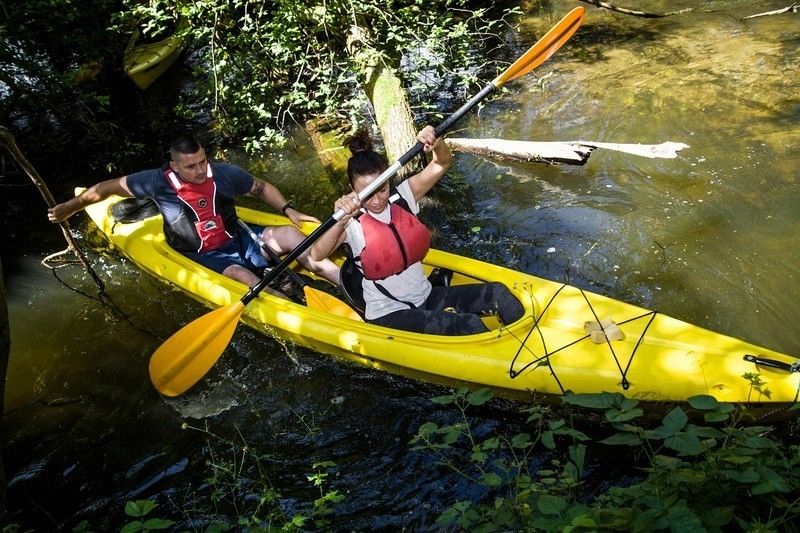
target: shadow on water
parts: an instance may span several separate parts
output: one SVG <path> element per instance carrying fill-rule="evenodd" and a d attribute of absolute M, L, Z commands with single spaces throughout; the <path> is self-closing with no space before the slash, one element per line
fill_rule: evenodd
<path fill-rule="evenodd" d="M 572 41 L 533 76 L 517 82 L 462 124 L 457 136 L 562 141 L 580 139 L 624 143 L 684 142 L 691 146 L 673 160 L 648 159 L 597 149 L 583 168 L 513 163 L 457 154 L 454 171 L 441 183 L 423 214 L 435 231 L 435 246 L 588 288 L 789 353 L 799 353 L 792 317 L 800 315 L 800 303 L 789 288 L 797 286 L 800 188 L 796 179 L 800 111 L 796 20 L 776 17 L 743 22 L 723 12 L 645 21 L 590 8 L 586 22 Z M 411 451 L 408 443 L 423 422 L 454 423 L 457 412 L 430 402 L 444 388 L 388 375 L 288 345 L 275 338 L 240 327 L 230 347 L 202 384 L 177 400 L 160 398 L 147 380 L 147 362 L 156 346 L 181 326 L 207 310 L 140 271 L 108 249 L 82 217 L 73 223 L 127 320 L 66 289 L 38 264 L 42 257 L 62 247 L 57 231 L 47 223 L 35 190 L 2 188 L 2 249 L 11 318 L 12 348 L 3 432 L 12 520 L 35 530 L 69 529 L 86 519 L 94 529 L 116 529 L 126 522 L 122 509 L 126 500 L 156 498 L 164 514 L 183 521 L 176 508 L 195 509 L 210 520 L 213 507 L 210 463 L 231 461 L 241 446 L 256 448 L 288 514 L 320 495 L 307 479 L 313 462 L 330 460 L 338 464 L 327 483 L 345 495 L 334 516 L 340 529 L 434 529 L 435 517 L 455 501 L 482 496 L 429 455 Z M 255 167 L 292 197 L 307 199 L 308 211 L 324 219 L 342 186 L 320 172 L 313 153 L 300 140 L 284 153 Z M 497 402 L 474 418 L 477 433 L 514 434 L 525 426 L 513 403 Z M 538 12 L 525 19 L 517 42 L 521 51 L 551 23 Z M 59 274 L 70 284 L 91 292 L 92 281 L 77 269 Z M 573 4 L 552 1 L 546 9 L 561 14 Z M 153 139 L 153 158 L 165 142 Z M 234 496 L 252 497 L 251 486 Z"/>

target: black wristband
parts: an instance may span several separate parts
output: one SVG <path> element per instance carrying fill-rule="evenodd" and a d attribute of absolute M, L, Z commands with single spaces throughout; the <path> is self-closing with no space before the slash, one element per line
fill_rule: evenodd
<path fill-rule="evenodd" d="M 281 211 L 285 217 L 286 215 L 287 217 L 286 212 L 289 208 L 297 210 L 296 209 L 291 203 L 292 202 L 287 202 L 281 209 Z"/>

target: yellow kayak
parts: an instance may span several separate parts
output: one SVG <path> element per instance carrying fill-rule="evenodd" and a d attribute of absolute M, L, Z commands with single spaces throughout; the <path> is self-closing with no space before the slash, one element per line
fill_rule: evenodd
<path fill-rule="evenodd" d="M 342 356 L 375 368 L 448 385 L 487 386 L 506 396 L 529 398 L 573 393 L 618 392 L 630 398 L 651 402 L 680 402 L 697 395 L 711 395 L 720 401 L 746 404 L 775 410 L 797 401 L 800 388 L 800 360 L 651 311 L 578 288 L 443 251 L 431 250 L 424 261 L 429 271 L 437 267 L 454 271 L 453 284 L 499 281 L 509 287 L 527 309 L 524 318 L 504 327 L 495 322 L 491 332 L 464 336 L 427 335 L 390 329 L 320 311 L 261 292 L 244 310 L 243 321 L 255 329 L 287 339 L 318 352 Z M 210 307 L 226 306 L 239 300 L 248 289 L 244 285 L 200 266 L 165 245 L 160 215 L 132 223 L 115 223 L 109 209 L 120 198 L 112 198 L 85 209 L 97 226 L 122 253 L 151 275 L 179 288 Z M 237 207 L 241 219 L 261 225 L 289 224 L 285 217 Z M 315 227 L 309 223 L 302 229 L 309 234 Z"/>
<path fill-rule="evenodd" d="M 165 71 L 171 66 L 183 50 L 184 42 L 182 31 L 185 27 L 185 22 L 181 21 L 175 34 L 157 42 L 151 43 L 136 43 L 135 38 L 125 51 L 123 59 L 123 68 L 128 77 L 142 90 L 146 89 Z"/>

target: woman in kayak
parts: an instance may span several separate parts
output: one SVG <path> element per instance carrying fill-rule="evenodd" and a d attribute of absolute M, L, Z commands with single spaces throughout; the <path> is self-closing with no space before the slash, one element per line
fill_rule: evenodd
<path fill-rule="evenodd" d="M 432 153 L 432 160 L 422 171 L 400 183 L 396 189 L 391 189 L 388 182 L 361 203 L 357 194 L 371 184 L 389 165 L 385 157 L 373 150 L 372 142 L 366 130 L 359 131 L 347 144 L 353 154 L 348 163 L 348 176 L 352 192 L 335 201 L 335 210 L 342 210 L 347 214 L 311 246 L 311 256 L 316 262 L 327 257 L 342 244 L 347 244 L 356 268 L 352 275 L 361 279 L 360 287 L 365 305 L 361 311 L 368 322 L 388 327 L 423 333 L 458 335 L 489 331 L 479 316 L 495 313 L 503 323 L 508 324 L 521 318 L 524 312 L 522 305 L 504 285 L 495 282 L 448 286 L 433 286 L 425 275 L 422 262 L 430 246 L 430 232 L 416 216 L 419 211 L 418 201 L 436 184 L 452 164 L 452 155 L 444 140 L 436 138 L 434 128 L 427 125 L 417 136 L 426 151 Z M 342 284 L 346 290 L 352 281 L 342 269 Z"/>

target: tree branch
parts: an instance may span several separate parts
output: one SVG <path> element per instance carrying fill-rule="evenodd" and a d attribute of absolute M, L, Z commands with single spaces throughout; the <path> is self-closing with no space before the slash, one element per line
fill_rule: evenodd
<path fill-rule="evenodd" d="M 7 128 L 0 126 L 0 146 L 6 148 L 21 168 L 30 178 L 44 199 L 48 207 L 54 207 L 56 203 L 45 182 L 20 150 L 16 144 L 15 138 Z M 73 236 L 67 221 L 64 221 L 59 224 L 63 234 L 68 244 L 68 249 L 64 252 L 73 252 L 79 261 L 91 276 L 98 287 L 101 294 L 104 294 L 104 284 L 89 263 L 82 250 Z"/>
<path fill-rule="evenodd" d="M 598 7 L 625 14 L 635 16 L 646 18 L 661 18 L 685 13 L 693 11 L 693 8 L 687 8 L 675 11 L 663 13 L 658 13 L 634 10 L 616 6 L 608 2 L 600 0 L 580 0 L 582 1 Z"/>
<path fill-rule="evenodd" d="M 795 2 L 790 6 L 781 9 L 765 12 L 760 13 L 745 17 L 744 16 L 742 20 L 752 19 L 753 18 L 772 15 L 780 14 L 788 12 L 797 13 L 800 9 L 800 5 Z"/>

